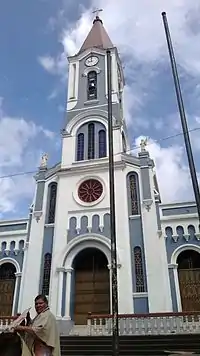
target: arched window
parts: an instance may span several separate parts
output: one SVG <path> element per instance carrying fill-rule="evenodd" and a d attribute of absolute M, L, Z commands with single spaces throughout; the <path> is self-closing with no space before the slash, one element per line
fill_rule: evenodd
<path fill-rule="evenodd" d="M 51 255 L 50 253 L 46 253 L 44 257 L 44 268 L 43 277 L 42 290 L 42 294 L 48 296 L 49 294 L 50 277 L 51 269 Z"/>
<path fill-rule="evenodd" d="M 94 159 L 95 155 L 95 127 L 94 123 L 90 123 L 88 126 L 88 159 Z"/>
<path fill-rule="evenodd" d="M 48 222 L 49 224 L 54 223 L 55 219 L 55 212 L 56 204 L 57 188 L 57 183 L 52 183 L 49 188 L 50 188 L 49 197 L 49 207 L 48 218 Z"/>
<path fill-rule="evenodd" d="M 130 211 L 131 215 L 138 215 L 139 213 L 139 203 L 138 199 L 137 184 L 137 178 L 136 174 L 131 174 L 129 177 L 129 184 L 130 198 L 131 204 Z"/>
<path fill-rule="evenodd" d="M 87 98 L 88 100 L 92 100 L 97 99 L 97 73 L 94 71 L 92 71 L 88 73 L 87 80 L 88 81 L 87 86 Z"/>
<path fill-rule="evenodd" d="M 77 149 L 77 161 L 85 160 L 84 159 L 84 135 L 85 134 L 82 133 L 78 134 Z"/>
<path fill-rule="evenodd" d="M 100 130 L 99 133 L 99 158 L 106 157 L 106 134 L 105 130 Z"/>
<path fill-rule="evenodd" d="M 145 292 L 145 287 L 144 274 L 143 269 L 142 256 L 142 252 L 140 247 L 138 246 L 134 248 L 134 253 L 135 269 L 136 287 L 136 292 L 140 293 Z"/>

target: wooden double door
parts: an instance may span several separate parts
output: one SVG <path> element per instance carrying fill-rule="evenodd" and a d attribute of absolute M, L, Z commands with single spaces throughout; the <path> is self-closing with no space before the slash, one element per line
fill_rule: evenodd
<path fill-rule="evenodd" d="M 180 292 L 182 307 L 182 312 L 189 312 L 200 311 L 200 254 L 193 250 L 186 250 L 179 255 L 177 260 L 178 266 L 178 272 Z"/>
<path fill-rule="evenodd" d="M 10 316 L 12 315 L 13 301 L 15 286 L 15 272 L 16 272 L 15 268 L 12 264 L 8 263 L 6 263 L 0 266 L 0 316 Z"/>
<path fill-rule="evenodd" d="M 182 306 L 182 310 L 186 312 L 200 311 L 200 269 L 180 269 L 178 275 L 179 273 L 179 281 L 180 291 Z"/>
<path fill-rule="evenodd" d="M 110 284 L 109 271 L 107 266 L 108 262 L 104 254 L 100 251 L 96 249 L 86 249 L 81 252 L 76 258 L 75 263 L 75 297 L 74 314 L 74 318 L 75 324 L 86 324 L 87 320 L 88 313 L 99 314 L 108 314 L 110 311 Z"/>

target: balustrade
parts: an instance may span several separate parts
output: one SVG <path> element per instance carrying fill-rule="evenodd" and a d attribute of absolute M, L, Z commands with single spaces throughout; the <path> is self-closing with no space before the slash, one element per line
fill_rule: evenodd
<path fill-rule="evenodd" d="M 0 315 L 0 332 L 4 331 L 17 317 L 18 316 L 3 316 L 1 317 Z"/>
<path fill-rule="evenodd" d="M 200 333 L 200 312 L 193 312 L 189 313 L 167 313 L 133 314 L 124 315 L 122 314 L 119 315 L 119 335 L 151 335 L 170 334 L 174 333 L 179 334 L 188 333 L 186 334 Z M 112 331 L 112 315 L 95 315 L 89 314 L 87 322 L 88 335 L 111 335 Z"/>

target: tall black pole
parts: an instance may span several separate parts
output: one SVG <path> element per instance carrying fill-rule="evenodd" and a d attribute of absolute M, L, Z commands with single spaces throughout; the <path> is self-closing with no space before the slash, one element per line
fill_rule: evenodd
<path fill-rule="evenodd" d="M 200 194 L 198 182 L 196 172 L 193 155 L 190 140 L 188 128 L 187 121 L 185 113 L 183 100 L 180 85 L 178 74 L 175 57 L 169 28 L 166 13 L 162 11 L 162 14 L 164 26 L 167 42 L 169 53 L 171 64 L 173 77 L 174 81 L 177 100 L 179 111 L 182 127 L 187 155 L 192 183 L 196 202 L 199 221 L 200 223 Z"/>
<path fill-rule="evenodd" d="M 113 356 L 119 356 L 119 337 L 118 314 L 118 294 L 117 271 L 117 261 L 116 232 L 115 209 L 115 198 L 114 175 L 114 169 L 113 146 L 113 131 L 112 108 L 112 79 L 111 58 L 111 54 L 110 50 L 107 50 L 107 79 L 108 101 L 108 127 L 109 149 L 109 171 L 110 205 L 110 218 L 111 240 L 111 265 L 112 287 L 112 324 L 113 346 Z"/>

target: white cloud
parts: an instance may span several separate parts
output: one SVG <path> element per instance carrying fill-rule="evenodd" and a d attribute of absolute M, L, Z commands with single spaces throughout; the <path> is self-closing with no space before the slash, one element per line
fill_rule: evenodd
<path fill-rule="evenodd" d="M 158 183 L 161 195 L 162 202 L 173 202 L 184 199 L 184 201 L 193 199 L 192 187 L 191 182 L 189 171 L 187 166 L 185 162 L 185 152 L 183 147 L 175 144 L 169 147 L 162 147 L 151 138 L 149 138 L 148 141 L 147 149 L 149 152 L 151 157 L 154 159 L 155 163 L 156 174 L 158 179 Z M 143 136 L 141 136 L 136 139 L 135 143 L 138 148 Z M 135 150 L 133 153 L 135 154 Z"/>
<path fill-rule="evenodd" d="M 20 215 L 19 205 L 23 200 L 25 198 L 31 198 L 35 187 L 34 183 L 33 174 L 17 175 L 11 176 L 18 173 L 37 170 L 37 167 L 41 153 L 43 142 L 45 138 L 49 140 L 54 139 L 54 133 L 46 129 L 41 126 L 37 126 L 34 122 L 27 121 L 23 118 L 11 117 L 5 115 L 2 110 L 2 117 L 0 117 L 0 197 L 1 195 L 0 204 L 0 218 L 6 213 L 15 213 L 15 215 Z M 41 138 L 41 143 L 37 147 L 35 142 L 39 134 Z"/>
<path fill-rule="evenodd" d="M 47 55 L 38 57 L 38 61 L 45 70 L 51 74 L 56 75 L 61 75 L 63 78 L 63 75 L 66 79 L 67 71 L 67 60 L 64 52 L 55 57 L 55 58 L 51 56 Z"/>
<path fill-rule="evenodd" d="M 49 56 L 40 56 L 38 59 L 39 63 L 43 66 L 44 69 L 51 73 L 54 72 L 55 68 L 55 59 L 53 57 Z"/>
<path fill-rule="evenodd" d="M 66 25 L 66 29 L 63 30 L 61 37 L 65 52 L 69 55 L 73 55 L 77 52 L 91 27 L 92 19 L 92 9 L 97 8 L 103 8 L 104 10 L 102 15 L 105 26 L 109 33 L 111 38 L 121 51 L 134 56 L 137 61 L 146 63 L 158 61 L 165 57 L 168 59 L 168 55 L 164 30 L 161 14 L 162 11 L 166 11 L 173 41 L 177 56 L 180 63 L 186 70 L 200 74 L 199 54 L 200 28 L 196 13 L 199 13 L 200 7 L 199 3 L 189 2 L 186 0 L 169 0 L 165 2 L 158 0 L 151 2 L 147 0 L 136 1 L 126 0 L 123 3 L 112 0 L 108 1 L 104 0 L 93 0 L 90 9 L 83 11 L 82 15 L 78 21 L 72 24 Z"/>

